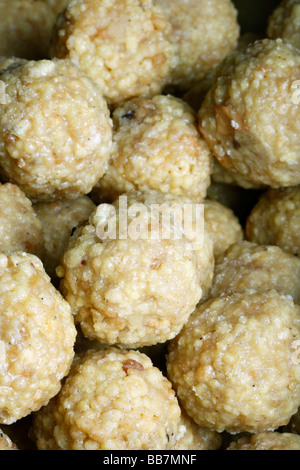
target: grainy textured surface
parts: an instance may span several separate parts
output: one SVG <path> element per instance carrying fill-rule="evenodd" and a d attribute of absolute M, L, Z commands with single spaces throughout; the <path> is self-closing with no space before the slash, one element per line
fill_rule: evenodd
<path fill-rule="evenodd" d="M 87 194 L 105 171 L 112 140 L 112 125 L 106 103 L 98 87 L 75 66 L 67 60 L 43 60 L 39 61 L 30 61 L 18 67 L 6 69 L 0 76 L 0 80 L 5 83 L 5 101 L 0 110 L 0 165 L 6 178 L 19 185 L 30 198 L 40 200 L 51 200 L 61 198 L 74 198 L 82 194 Z"/>
<path fill-rule="evenodd" d="M 107 171 L 93 190 L 93 196 L 97 202 L 110 201 L 114 199 L 119 195 L 132 189 L 143 190 L 153 189 L 168 193 L 181 194 L 202 202 L 206 194 L 206 190 L 210 183 L 211 165 L 211 155 L 206 143 L 199 133 L 194 112 L 185 102 L 172 96 L 158 95 L 150 99 L 138 98 L 127 102 L 113 111 L 113 144 Z"/>
<path fill-rule="evenodd" d="M 0 24 L 0 55 L 7 56 L 18 56 L 34 60 L 47 58 L 47 55 L 50 44 L 51 33 L 52 27 L 55 21 L 55 15 L 49 5 L 42 1 L 22 0 L 1 0 L 0 7 L 0 16 L 2 20 Z"/>
<path fill-rule="evenodd" d="M 34 254 L 43 260 L 44 258 L 44 240 L 41 222 L 38 219 L 31 202 L 21 190 L 14 184 L 7 183 L 5 184 L 0 184 L 0 253 L 11 254 L 17 251 L 24 251 Z"/>
<path fill-rule="evenodd" d="M 95 0 L 76 0 L 68 7 L 63 16 L 59 17 L 56 26 L 57 31 L 53 38 L 50 53 L 51 57 L 69 58 L 100 86 L 106 99 L 111 106 L 115 106 L 128 99 L 142 95 L 154 95 L 161 91 L 165 83 L 171 68 L 175 62 L 175 50 L 168 37 L 171 26 L 166 20 L 159 6 L 153 6 L 152 0 L 113 0 L 102 2 Z"/>
<path fill-rule="evenodd" d="M 35 415 L 33 430 L 38 449 L 43 450 L 162 450 L 170 448 L 176 442 L 181 411 L 171 384 L 144 354 L 134 351 L 121 350 L 110 348 L 103 351 L 87 351 L 83 357 L 76 357 L 71 371 L 60 392 L 48 405 Z"/>
<path fill-rule="evenodd" d="M 237 449 L 300 450 L 299 330 L 300 278 L 299 120 L 300 82 L 299 36 L 300 0 L 18 0 L 0 0 L 0 357 L 0 449 L 80 449 L 187 451 Z M 114 223 L 121 223 L 119 196 L 125 193 L 129 204 L 127 239 L 106 239 Z M 195 230 L 195 218 L 189 227 L 175 219 L 174 207 L 196 209 L 196 203 L 205 205 L 203 224 Z M 145 215 L 155 204 L 161 212 L 158 220 Z M 168 238 L 148 239 L 150 229 L 163 235 Z M 266 18 L 277 5 L 267 30 Z M 197 119 L 204 108 L 205 127 Z M 35 416 L 35 442 L 30 429 Z M 175 380 L 170 381 L 170 366 Z"/>
<path fill-rule="evenodd" d="M 233 3 L 229 0 L 155 0 L 155 3 L 161 6 L 166 16 L 172 25 L 172 29 L 170 37 L 171 41 L 175 44 L 178 63 L 172 72 L 170 82 L 184 89 L 188 89 L 197 83 L 209 71 L 217 65 L 229 54 L 235 49 L 239 35 L 240 30 L 237 20 L 237 12 Z"/>
<path fill-rule="evenodd" d="M 218 202 L 218 201 L 206 199 L 204 203 L 204 211 L 205 229 L 207 232 L 213 243 L 213 251 L 215 259 L 221 255 L 233 244 L 242 240 L 244 237 L 242 226 L 232 210 Z"/>
<path fill-rule="evenodd" d="M 163 193 L 159 191 L 151 190 L 144 192 L 132 190 L 126 194 L 129 205 L 139 203 L 144 204 L 149 210 L 157 204 L 161 209 L 163 214 L 171 214 L 170 224 L 178 222 L 181 227 L 176 227 L 179 232 L 183 230 L 184 235 L 192 242 L 193 250 L 197 259 L 197 265 L 200 275 L 200 283 L 202 290 L 202 298 L 206 297 L 212 283 L 214 268 L 214 246 L 213 237 L 209 231 L 205 226 L 205 208 L 203 204 L 195 203 L 193 200 L 186 196 Z M 179 211 L 179 216 L 177 217 L 176 207 Z M 164 222 L 168 223 L 168 217 L 166 217 Z"/>
<path fill-rule="evenodd" d="M 180 423 L 176 443 L 172 446 L 170 450 L 180 451 L 183 450 L 217 450 L 221 447 L 222 441 L 222 436 L 218 433 L 207 428 L 200 427 L 187 415 L 182 408 L 181 413 Z"/>
<path fill-rule="evenodd" d="M 217 63 L 216 66 L 207 72 L 206 72 L 204 76 L 197 80 L 197 82 L 188 88 L 183 94 L 183 98 L 197 113 L 200 108 L 205 97 L 212 85 L 213 79 L 217 69 Z M 256 40 L 261 38 L 259 34 L 246 33 L 239 37 L 237 44 L 236 49 L 240 49 L 252 43 Z"/>
<path fill-rule="evenodd" d="M 211 296 L 215 297 L 221 294 L 237 291 L 246 288 L 250 288 L 264 290 L 274 289 L 283 294 L 292 296 L 296 304 L 300 304 L 300 259 L 276 246 L 259 245 L 245 241 L 235 244 L 228 248 L 226 252 L 216 260 L 215 266 L 214 277 L 210 294 Z"/>
<path fill-rule="evenodd" d="M 290 43 L 294 45 L 295 47 L 300 48 L 300 0 L 283 0 L 280 4 L 274 11 L 270 17 L 268 23 L 267 31 L 267 35 L 272 39 L 281 38 Z"/>
<path fill-rule="evenodd" d="M 210 89 L 198 113 L 200 129 L 218 161 L 230 171 L 236 172 L 254 183 L 276 187 L 297 185 L 300 181 L 300 149 L 298 137 L 299 131 L 299 110 L 296 84 L 300 77 L 300 57 L 297 49 L 279 39 L 275 40 L 264 39 L 257 41 L 246 49 L 238 50 L 229 56 L 220 66 Z"/>
<path fill-rule="evenodd" d="M 55 280 L 56 276 L 55 270 L 59 263 L 62 255 L 67 245 L 73 230 L 87 221 L 96 206 L 88 196 L 83 196 L 72 200 L 64 200 L 46 203 L 44 202 L 34 204 L 34 209 L 41 224 L 44 240 L 45 248 L 44 267 L 49 276 Z"/>
<path fill-rule="evenodd" d="M 209 300 L 197 308 L 176 338 L 171 341 L 167 358 L 167 367 L 168 375 L 182 405 L 190 416 L 201 426 L 205 426 L 220 432 L 226 430 L 231 433 L 248 432 L 254 433 L 273 430 L 287 423 L 298 408 L 300 399 L 300 366 L 294 358 L 295 344 L 300 338 L 300 307 L 295 305 L 290 297 L 282 296 L 275 291 L 263 292 L 248 289 L 243 292 L 239 292 Z"/>
<path fill-rule="evenodd" d="M 246 451 L 255 451 L 253 450 L 262 451 L 268 450 L 275 451 L 300 450 L 300 436 L 293 434 L 289 433 L 269 432 L 264 432 L 266 433 L 261 433 L 251 436 L 242 437 L 237 441 L 230 444 L 227 450 Z"/>
<path fill-rule="evenodd" d="M 117 344 L 128 347 L 136 347 L 164 342 L 176 335 L 194 309 L 202 294 L 198 264 L 198 258 L 191 241 L 183 235 L 176 239 L 176 230 L 182 231 L 182 227 L 167 225 L 163 217 L 154 221 L 154 237 L 149 237 L 151 227 L 149 213 L 149 205 L 144 204 L 140 215 L 133 205 L 139 202 L 133 196 L 124 212 L 117 210 L 118 199 L 115 206 L 104 204 L 99 205 L 85 226 L 76 230 L 61 260 L 61 264 L 57 269 L 57 273 L 61 280 L 61 291 L 71 306 L 76 320 L 80 325 L 85 335 L 91 339 L 96 338 L 107 344 Z M 120 226 L 120 221 L 128 226 L 124 237 L 117 231 L 108 235 L 104 231 L 105 227 L 111 228 L 115 222 Z M 170 230 L 170 235 L 168 239 L 159 234 L 158 230 Z M 138 224 L 140 228 L 138 234 L 136 228 Z"/>
<path fill-rule="evenodd" d="M 292 187 L 288 188 L 276 190 L 270 189 L 262 195 L 248 217 L 246 227 L 246 236 L 248 240 L 260 244 L 265 244 L 276 245 L 280 247 L 284 250 L 296 255 L 300 255 L 300 187 Z"/>
<path fill-rule="evenodd" d="M 247 190 L 251 189 L 256 190 L 262 190 L 266 188 L 266 186 L 262 184 L 251 181 L 236 171 L 232 171 L 226 168 L 214 157 L 212 160 L 212 171 L 211 180 L 213 183 L 228 184 L 238 186 L 242 188 Z"/>
<path fill-rule="evenodd" d="M 1 301 L 0 330 L 0 422 L 4 424 L 11 424 L 47 404 L 52 397 L 57 394 L 61 386 L 61 381 L 68 373 L 74 353 L 73 348 L 75 340 L 76 332 L 70 307 L 60 294 L 52 285 L 44 270 L 41 262 L 36 256 L 24 253 L 7 256 L 1 254 L 0 263 L 0 297 Z"/>

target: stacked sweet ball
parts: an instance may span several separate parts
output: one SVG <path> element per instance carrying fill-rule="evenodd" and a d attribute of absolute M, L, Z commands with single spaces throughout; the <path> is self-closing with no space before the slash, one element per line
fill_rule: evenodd
<path fill-rule="evenodd" d="M 299 110 L 300 52 L 297 48 L 300 32 L 297 28 L 298 1 L 285 1 L 272 13 L 263 38 L 252 34 L 242 36 L 237 11 L 232 0 L 6 0 L 0 6 L 5 11 L 0 26 L 0 257 L 0 449 L 71 450 L 300 450 L 299 416 L 300 402 L 300 183 Z"/>

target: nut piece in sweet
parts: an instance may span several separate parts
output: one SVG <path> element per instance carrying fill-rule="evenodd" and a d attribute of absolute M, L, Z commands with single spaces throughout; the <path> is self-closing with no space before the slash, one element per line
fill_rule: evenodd
<path fill-rule="evenodd" d="M 170 83 L 184 90 L 190 89 L 210 71 L 216 67 L 224 58 L 234 51 L 240 32 L 240 28 L 237 19 L 237 11 L 232 0 L 155 0 L 155 3 L 161 6 L 172 27 L 170 38 L 176 47 L 176 54 L 178 62 L 171 72 Z"/>
<path fill-rule="evenodd" d="M 31 202 L 21 190 L 15 185 L 10 183 L 0 184 L 0 252 L 6 254 L 11 254 L 18 251 L 31 253 L 44 260 L 44 240 L 41 221 L 38 219 Z"/>
<path fill-rule="evenodd" d="M 74 198 L 88 193 L 104 173 L 110 150 L 112 137 L 112 126 L 107 105 L 98 87 L 73 64 L 67 60 L 42 60 L 40 61 L 29 61 L 17 67 L 12 66 L 1 72 L 0 78 L 5 84 L 5 104 L 0 106 L 0 166 L 5 178 L 11 182 L 16 184 L 33 200 L 41 200 L 45 201 L 63 198 Z"/>
<path fill-rule="evenodd" d="M 36 256 L 25 253 L 20 253 L 7 256 L 1 254 L 0 259 L 0 405 L 0 423 L 5 424 L 11 424 L 46 405 L 53 396 L 57 394 L 61 386 L 61 381 L 68 373 L 74 354 L 74 346 L 76 331 L 70 307 L 58 291 L 54 288 L 45 272 L 41 262 Z"/>
<path fill-rule="evenodd" d="M 267 32 L 268 37 L 274 39 L 281 38 L 288 42 L 292 44 L 299 49 L 300 47 L 300 0 L 283 0 L 270 16 L 268 21 Z"/>
<path fill-rule="evenodd" d="M 105 2 L 96 0 L 74 0 L 58 18 L 55 32 L 49 52 L 51 57 L 68 58 L 78 66 L 99 85 L 109 105 L 113 107 L 129 99 L 139 96 L 151 96 L 160 93 L 175 62 L 175 48 L 168 38 L 171 25 L 165 18 L 159 6 L 154 6 L 152 0 L 110 0 Z"/>
<path fill-rule="evenodd" d="M 2 20 L 0 24 L 0 55 L 9 57 L 16 56 L 32 60 L 45 59 L 49 48 L 53 24 L 55 23 L 55 15 L 51 7 L 42 1 L 32 0 L 1 0 L 0 7 L 0 16 Z"/>
<path fill-rule="evenodd" d="M 288 423 L 292 415 L 297 411 L 300 400 L 300 365 L 295 358 L 295 345 L 300 341 L 300 307 L 293 303 L 291 297 L 281 295 L 275 291 L 262 292 L 249 289 L 211 299 L 197 307 L 177 337 L 170 342 L 167 363 L 168 376 L 183 407 L 198 425 L 220 432 L 225 430 L 233 434 L 244 432 L 256 433 L 273 430 Z"/>
<path fill-rule="evenodd" d="M 156 214 L 151 209 L 153 198 L 146 193 L 142 203 L 134 193 L 127 198 L 124 206 L 122 196 L 116 200 L 114 204 L 100 204 L 83 227 L 76 230 L 70 240 L 56 271 L 61 280 L 59 289 L 71 306 L 76 321 L 80 326 L 85 336 L 107 344 L 125 347 L 134 347 L 148 346 L 167 341 L 178 333 L 201 298 L 201 275 L 198 265 L 199 260 L 192 241 L 183 234 L 182 225 L 172 221 L 167 208 L 162 207 Z M 164 202 L 163 193 L 159 193 Z"/>
<path fill-rule="evenodd" d="M 206 195 L 206 190 L 210 183 L 211 163 L 211 155 L 205 140 L 201 137 L 197 128 L 195 112 L 183 101 L 173 96 L 158 95 L 152 98 L 138 98 L 128 101 L 115 109 L 112 116 L 113 120 L 113 144 L 107 171 L 92 191 L 92 197 L 98 202 L 110 202 L 123 193 L 133 189 L 144 191 L 151 189 L 158 190 L 163 192 L 184 195 L 201 203 Z"/>
<path fill-rule="evenodd" d="M 158 368 L 154 367 L 151 361 L 146 355 L 136 351 L 119 350 L 115 348 L 107 348 L 101 351 L 89 350 L 82 356 L 76 355 L 72 368 L 58 395 L 45 407 L 35 414 L 32 431 L 38 450 L 166 450 L 175 443 L 178 432 L 181 411 L 171 383 L 166 379 Z M 138 363 L 140 367 L 134 367 L 124 370 L 124 362 Z"/>
<path fill-rule="evenodd" d="M 267 450 L 276 451 L 300 450 L 300 436 L 293 434 L 289 433 L 271 432 L 264 432 L 249 436 L 244 436 L 235 441 L 232 442 L 226 450 L 233 450 L 240 451 L 244 450 L 249 451 L 263 451 Z"/>
<path fill-rule="evenodd" d="M 290 187 L 276 190 L 273 188 L 262 194 L 256 205 L 255 205 L 247 219 L 246 226 L 246 238 L 250 241 L 259 244 L 277 245 L 284 250 L 298 256 L 300 255 L 300 187 Z"/>
<path fill-rule="evenodd" d="M 276 246 L 260 245 L 246 241 L 232 244 L 216 261 L 214 275 L 210 296 L 214 297 L 231 292 L 235 292 L 247 288 L 263 290 L 270 290 L 274 289 L 282 294 L 291 296 L 296 304 L 300 304 L 300 259 Z"/>
<path fill-rule="evenodd" d="M 242 240 L 244 237 L 243 229 L 237 217 L 231 209 L 215 200 L 206 199 L 204 203 L 204 211 L 205 229 L 213 242 L 213 250 L 215 259 L 221 255 L 233 244 Z"/>
<path fill-rule="evenodd" d="M 56 279 L 56 274 L 55 270 L 58 265 L 72 233 L 76 228 L 86 222 L 93 211 L 95 210 L 96 206 L 88 196 L 82 196 L 72 200 L 62 200 L 50 202 L 40 202 L 33 205 L 33 207 L 41 224 L 44 237 L 45 250 L 44 265 L 45 270 L 52 280 Z"/>
<path fill-rule="evenodd" d="M 247 180 L 258 185 L 266 185 L 274 188 L 292 186 L 300 183 L 300 169 L 299 118 L 300 108 L 298 104 L 297 85 L 300 78 L 300 55 L 296 48 L 280 39 L 262 39 L 241 50 L 237 50 L 225 59 L 218 68 L 211 88 L 207 94 L 198 113 L 200 129 L 216 159 L 229 171 L 237 173 Z"/>

